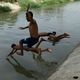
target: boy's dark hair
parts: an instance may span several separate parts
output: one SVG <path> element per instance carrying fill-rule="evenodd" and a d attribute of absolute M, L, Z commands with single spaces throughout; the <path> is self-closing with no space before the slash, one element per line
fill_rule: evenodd
<path fill-rule="evenodd" d="M 15 48 L 13 47 L 16 46 L 16 44 L 12 44 L 11 47 L 11 48 Z"/>
<path fill-rule="evenodd" d="M 54 35 L 55 37 L 56 33 L 54 30 L 51 34 L 51 32 L 48 33 L 48 37 L 50 35 Z"/>
<path fill-rule="evenodd" d="M 52 34 L 55 35 L 56 35 L 56 32 L 54 30 Z"/>
<path fill-rule="evenodd" d="M 33 18 L 33 13 L 31 11 L 27 11 L 29 12 L 26 12 L 26 16 L 28 16 L 29 13 Z"/>

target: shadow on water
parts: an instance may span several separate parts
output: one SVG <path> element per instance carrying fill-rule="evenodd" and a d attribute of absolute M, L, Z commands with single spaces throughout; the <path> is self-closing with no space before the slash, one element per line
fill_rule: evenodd
<path fill-rule="evenodd" d="M 28 70 L 24 67 L 12 56 L 11 57 L 15 62 L 17 64 L 12 63 L 9 58 L 6 59 L 14 68 L 16 71 L 17 72 L 29 78 L 32 78 L 36 80 L 39 78 L 37 78 L 38 74 L 41 74 L 36 71 L 30 70 Z"/>
<path fill-rule="evenodd" d="M 35 54 L 33 54 L 33 59 L 38 63 L 36 64 L 40 67 L 41 71 L 41 74 L 43 74 L 45 79 L 46 79 L 50 76 L 51 76 L 52 73 L 55 72 L 58 66 L 58 62 L 50 61 L 51 62 L 44 60 L 46 59 L 43 59 L 42 55 L 35 56 Z"/>
<path fill-rule="evenodd" d="M 56 62 L 49 62 L 44 60 L 41 56 L 37 56 L 34 59 L 37 62 L 37 65 L 39 65 L 40 69 L 42 69 L 42 71 L 39 71 L 39 70 L 38 71 L 37 70 L 35 71 L 35 70 L 29 70 L 29 69 L 27 69 L 24 67 L 13 56 L 11 56 L 11 59 L 13 59 L 14 62 L 13 62 L 8 58 L 6 59 L 14 68 L 16 72 L 20 74 L 23 75 L 28 78 L 33 80 L 34 79 L 34 80 L 46 80 L 48 78 L 48 76 L 50 76 L 56 69 L 55 69 L 58 66 Z M 50 73 L 47 72 L 51 71 Z M 48 70 L 45 72 L 45 70 Z M 16 62 L 14 63 L 14 62 Z M 55 68 L 53 69 L 53 68 Z"/>
<path fill-rule="evenodd" d="M 57 65 L 59 63 L 55 62 L 49 62 L 44 60 L 41 55 L 35 56 L 35 54 L 33 54 L 33 59 L 37 61 L 39 63 L 41 63 L 48 67 L 50 67 L 53 63 L 55 65 L 56 64 Z"/>

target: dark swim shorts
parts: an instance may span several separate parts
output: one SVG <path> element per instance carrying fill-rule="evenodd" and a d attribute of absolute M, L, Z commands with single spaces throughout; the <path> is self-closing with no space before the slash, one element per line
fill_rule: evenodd
<path fill-rule="evenodd" d="M 31 47 L 37 43 L 39 39 L 39 37 L 37 38 L 30 37 L 25 39 L 20 40 L 20 43 L 25 44 L 27 44 L 27 47 L 31 48 Z"/>

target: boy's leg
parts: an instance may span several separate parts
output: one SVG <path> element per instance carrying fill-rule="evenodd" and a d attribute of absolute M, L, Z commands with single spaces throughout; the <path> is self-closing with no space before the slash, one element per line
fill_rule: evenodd
<path fill-rule="evenodd" d="M 34 53 L 40 54 L 41 54 L 41 53 L 46 51 L 51 53 L 53 51 L 49 48 L 44 49 L 38 48 L 24 48 L 24 50 L 29 51 L 36 52 Z"/>
<path fill-rule="evenodd" d="M 56 33 L 55 31 L 51 32 L 43 32 L 39 33 L 39 36 L 42 37 L 52 35 L 54 35 L 55 37 Z"/>
<path fill-rule="evenodd" d="M 41 38 L 39 42 L 37 44 L 35 48 L 38 48 L 42 41 L 47 41 L 45 39 Z"/>
<path fill-rule="evenodd" d="M 41 49 L 42 48 L 24 48 L 24 50 L 29 51 L 30 51 L 34 52 L 38 54 Z"/>
<path fill-rule="evenodd" d="M 24 55 L 23 54 L 23 49 L 25 49 L 23 46 L 23 44 L 27 44 L 27 47 L 30 48 L 38 42 L 38 37 L 37 39 L 30 37 L 29 38 L 20 40 L 19 45 L 20 45 L 21 53 L 18 54 Z M 27 49 L 26 49 L 27 51 L 29 50 Z"/>
<path fill-rule="evenodd" d="M 35 47 L 36 48 L 38 48 L 42 41 L 45 41 L 42 37 Z M 33 58 L 35 59 L 35 54 L 33 54 Z"/>
<path fill-rule="evenodd" d="M 44 49 L 41 49 L 41 52 L 45 52 L 46 51 L 50 53 L 52 52 L 52 49 L 48 48 Z"/>
<path fill-rule="evenodd" d="M 48 33 L 46 32 L 42 32 L 40 33 L 39 34 L 40 37 L 48 36 Z"/>
<path fill-rule="evenodd" d="M 23 44 L 29 44 L 30 43 L 30 39 L 32 38 L 26 38 L 28 39 L 23 39 L 19 41 L 19 44 L 21 52 L 17 54 L 19 54 L 23 56 Z"/>
<path fill-rule="evenodd" d="M 22 39 L 19 43 L 21 50 L 21 52 L 19 54 L 23 55 L 23 41 Z"/>
<path fill-rule="evenodd" d="M 64 38 L 69 38 L 70 35 L 68 33 L 64 33 Z"/>
<path fill-rule="evenodd" d="M 41 52 L 40 51 L 42 52 L 47 51 L 49 50 L 45 49 L 41 51 L 41 48 L 38 48 L 38 47 L 41 43 L 43 41 L 47 41 L 45 39 L 41 38 L 41 39 L 38 44 L 37 44 L 35 48 L 31 47 L 33 48 L 28 48 L 24 46 L 23 47 L 22 49 L 27 51 L 31 51 L 37 53 Z M 16 49 L 21 50 L 21 47 L 18 45 L 16 45 L 14 50 L 14 47 L 13 49 L 9 55 L 15 54 L 14 53 L 18 50 Z M 22 55 L 21 53 L 17 53 L 17 54 Z"/>
<path fill-rule="evenodd" d="M 69 34 L 65 33 L 64 34 L 58 35 L 56 38 L 56 40 L 60 40 L 64 38 L 68 38 Z"/>

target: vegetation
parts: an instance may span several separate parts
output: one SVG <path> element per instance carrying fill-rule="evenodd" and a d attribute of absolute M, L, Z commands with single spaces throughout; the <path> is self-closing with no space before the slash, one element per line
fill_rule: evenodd
<path fill-rule="evenodd" d="M 1 1 L 13 3 L 18 1 L 16 0 L 0 0 Z"/>
<path fill-rule="evenodd" d="M 4 6 L 4 7 L 0 6 L 0 13 L 3 12 L 8 12 L 12 10 L 8 7 L 6 6 Z"/>
<path fill-rule="evenodd" d="M 49 6 L 54 6 L 54 4 L 62 4 L 62 3 L 67 3 L 67 2 L 70 2 L 71 0 L 36 0 L 34 1 L 34 0 L 18 0 L 19 3 L 21 7 L 25 9 L 29 3 L 31 5 L 31 8 L 40 8 L 40 7 L 43 8 L 44 6 L 45 8 Z M 36 2 L 35 2 L 36 1 Z"/>
<path fill-rule="evenodd" d="M 11 2 L 13 3 L 18 1 L 19 5 L 23 8 L 21 9 L 27 9 L 25 8 L 29 5 L 27 4 L 30 4 L 30 8 L 35 8 L 33 9 L 38 8 L 49 8 L 55 5 L 55 4 L 58 5 L 56 4 L 61 4 L 66 3 L 72 1 L 76 1 L 74 0 L 0 0 L 0 1 Z M 0 11 L 10 11 L 11 10 L 7 7 L 3 7 L 5 8 L 1 7 L 0 6 Z M 3 9 L 4 10 L 2 10 L 2 9 Z"/>
<path fill-rule="evenodd" d="M 24 9 L 27 9 L 25 8 L 29 5 L 27 4 L 30 4 L 30 8 L 40 8 L 40 3 L 36 3 L 32 0 L 18 0 L 20 6 Z"/>

